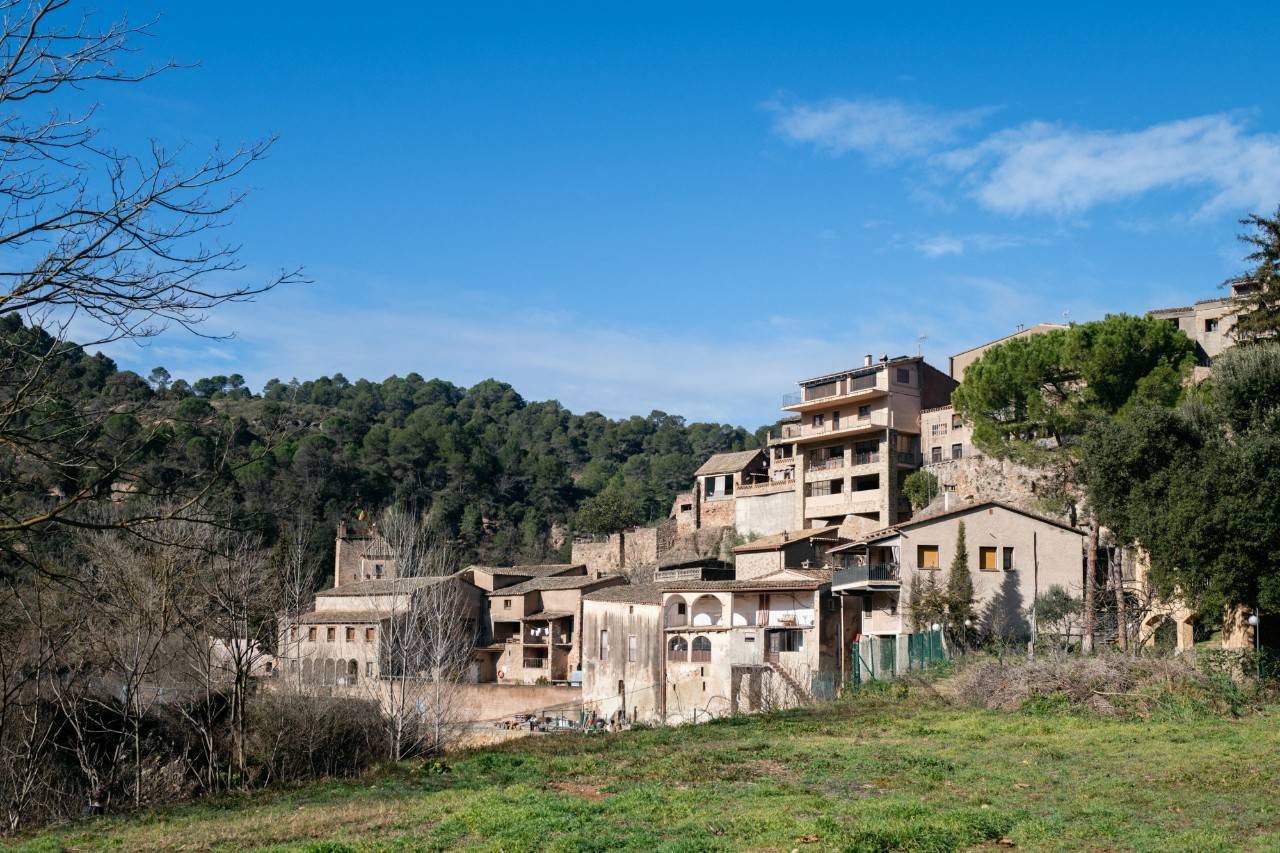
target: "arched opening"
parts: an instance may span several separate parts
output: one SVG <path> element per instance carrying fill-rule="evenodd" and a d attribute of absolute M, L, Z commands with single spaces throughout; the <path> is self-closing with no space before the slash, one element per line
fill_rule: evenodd
<path fill-rule="evenodd" d="M 315 679 L 313 662 L 309 657 L 302 662 L 302 682 L 309 684 L 314 683 Z"/>
<path fill-rule="evenodd" d="M 711 659 L 711 643 L 708 637 L 704 636 L 698 636 L 693 639 L 690 660 L 693 662 L 709 662 Z"/>
<path fill-rule="evenodd" d="M 334 659 L 325 659 L 323 663 L 322 678 L 323 685 L 332 685 L 335 683 L 336 671 Z"/>
<path fill-rule="evenodd" d="M 359 664 L 355 659 L 348 661 L 347 668 L 347 677 L 349 686 L 357 684 L 359 675 Z"/>
<path fill-rule="evenodd" d="M 667 657 L 668 661 L 677 661 L 682 662 L 688 660 L 688 644 L 684 637 L 676 636 L 671 638 L 668 644 L 668 653 Z"/>
<path fill-rule="evenodd" d="M 665 627 L 681 627 L 688 624 L 688 610 L 686 600 L 678 594 L 668 599 L 665 608 L 664 623 Z"/>
<path fill-rule="evenodd" d="M 712 627 L 721 625 L 723 609 L 723 605 L 717 597 L 710 595 L 703 595 L 696 600 L 690 609 L 691 617 L 690 624 L 699 627 Z"/>

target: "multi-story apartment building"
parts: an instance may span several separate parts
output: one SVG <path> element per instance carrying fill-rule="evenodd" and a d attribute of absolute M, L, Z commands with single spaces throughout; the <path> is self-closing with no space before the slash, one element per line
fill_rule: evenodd
<path fill-rule="evenodd" d="M 800 381 L 800 391 L 784 399 L 784 410 L 797 416 L 768 437 L 772 477 L 784 478 L 789 471 L 794 494 L 792 527 L 798 529 L 842 524 L 847 533 L 886 526 L 911 512 L 900 497 L 902 480 L 921 465 L 920 447 L 921 411 L 946 404 L 956 382 L 918 357 L 881 358 L 878 363 L 866 355 L 863 366 Z"/>
<path fill-rule="evenodd" d="M 1194 377 L 1197 382 L 1206 378 L 1213 360 L 1233 343 L 1232 335 L 1238 311 L 1236 300 L 1242 294 L 1234 287 L 1230 296 L 1198 301 L 1192 305 L 1157 309 L 1147 312 L 1149 316 L 1170 321 L 1197 345 L 1197 364 Z"/>

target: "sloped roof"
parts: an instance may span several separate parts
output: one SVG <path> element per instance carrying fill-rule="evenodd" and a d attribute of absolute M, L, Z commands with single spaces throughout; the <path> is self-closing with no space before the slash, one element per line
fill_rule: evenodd
<path fill-rule="evenodd" d="M 472 565 L 467 567 L 468 570 L 478 571 L 493 575 L 501 575 L 520 576 L 529 578 L 558 576 L 572 574 L 585 574 L 586 568 L 585 564 L 564 563 L 566 564 L 538 564 L 507 566 Z"/>
<path fill-rule="evenodd" d="M 491 597 L 514 596 L 536 591 L 577 589 L 593 585 L 614 582 L 621 579 L 617 576 L 607 577 L 575 576 L 554 576 L 552 577 L 535 577 L 515 585 L 495 590 L 487 593 Z"/>
<path fill-rule="evenodd" d="M 793 543 L 815 538 L 833 536 L 839 529 L 839 525 L 833 525 L 824 527 L 790 531 L 760 538 L 735 548 L 733 553 L 752 553 L 778 550 Z"/>
<path fill-rule="evenodd" d="M 407 592 L 425 587 L 447 579 L 454 575 L 432 576 L 401 578 L 388 578 L 345 584 L 318 592 L 316 596 L 366 596 L 387 595 Z"/>
<path fill-rule="evenodd" d="M 986 509 L 997 508 L 1023 516 L 1037 522 L 1044 523 L 1081 536 L 1085 535 L 1084 531 L 1052 518 L 1000 501 L 989 500 L 970 504 L 965 504 L 949 510 L 911 519 L 892 526 L 869 532 L 848 543 L 831 549 L 831 553 L 844 551 L 856 545 L 865 544 L 887 538 L 905 530 L 917 528 L 941 520 Z"/>
<path fill-rule="evenodd" d="M 740 472 L 753 462 L 755 458 L 764 452 L 758 449 L 735 452 L 713 454 L 695 473 L 695 476 L 706 476 Z"/>
<path fill-rule="evenodd" d="M 316 611 L 301 614 L 293 621 L 297 624 L 368 624 L 378 622 L 391 616 L 391 611 L 379 609 L 364 609 L 362 610 L 338 610 Z"/>
<path fill-rule="evenodd" d="M 656 605 L 661 603 L 662 588 L 653 583 L 639 583 L 616 585 L 593 591 L 583 597 L 588 601 L 613 602 Z"/>
<path fill-rule="evenodd" d="M 832 569 L 788 569 L 751 579 L 724 581 L 677 581 L 662 585 L 661 590 L 665 592 L 726 591 L 740 592 L 782 590 L 816 590 L 831 582 Z M 801 577 L 779 578 L 781 574 L 801 575 Z"/>

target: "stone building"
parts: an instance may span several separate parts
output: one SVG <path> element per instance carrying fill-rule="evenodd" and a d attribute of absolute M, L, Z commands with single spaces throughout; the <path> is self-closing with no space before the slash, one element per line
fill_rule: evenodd
<path fill-rule="evenodd" d="M 1197 360 L 1194 378 L 1197 383 L 1207 377 L 1214 359 L 1233 344 L 1233 332 L 1237 315 L 1236 298 L 1241 294 L 1233 288 L 1232 295 L 1199 301 L 1191 305 L 1158 309 L 1148 312 L 1148 316 L 1169 321 L 1182 331 L 1196 344 Z"/>
<path fill-rule="evenodd" d="M 519 583 L 495 589 L 487 593 L 491 627 L 490 643 L 483 651 L 494 655 L 493 664 L 497 681 L 504 683 L 580 683 L 583 642 L 581 627 L 583 623 L 583 596 L 592 591 L 627 582 L 621 575 L 576 575 L 547 574 L 531 577 Z"/>
<path fill-rule="evenodd" d="M 932 579 L 945 588 L 961 522 L 965 525 L 970 574 L 974 587 L 978 629 L 1018 637 L 1029 634 L 1025 613 L 1037 596 L 1057 585 L 1078 599 L 1083 593 L 1085 532 L 1053 519 L 1008 504 L 986 501 L 903 522 L 832 549 L 829 557 L 838 568 L 832 582 L 833 591 L 847 599 L 845 610 L 860 614 L 858 633 L 893 638 L 911 632 L 911 614 L 906 611 L 912 585 Z"/>
<path fill-rule="evenodd" d="M 379 580 L 396 576 L 396 560 L 385 540 L 378 532 L 376 522 L 344 521 L 338 524 L 335 546 L 335 559 L 333 587 L 370 580 Z"/>
<path fill-rule="evenodd" d="M 921 411 L 947 404 L 956 382 L 918 357 L 881 358 L 878 363 L 866 355 L 863 366 L 800 381 L 800 391 L 784 399 L 783 409 L 798 416 L 798 420 L 783 423 L 777 433 L 768 435 L 771 463 L 778 475 L 790 468 L 793 487 L 792 529 L 844 525 L 849 530 L 866 531 L 889 525 L 911 513 L 901 493 L 902 480 L 921 465 Z"/>
<path fill-rule="evenodd" d="M 789 706 L 812 698 L 833 695 L 838 679 L 840 647 L 849 636 L 831 594 L 831 571 L 822 569 L 788 569 L 745 580 L 687 580 L 662 584 L 662 626 L 665 650 L 665 718 L 668 723 L 691 722 L 731 713 Z"/>
<path fill-rule="evenodd" d="M 341 692 L 352 692 L 361 688 L 369 691 L 387 667 L 385 640 L 393 620 L 400 619 L 413 610 L 415 599 L 425 587 L 445 583 L 458 585 L 472 635 L 483 638 L 484 594 L 463 573 L 444 576 L 381 579 L 346 583 L 317 593 L 313 610 L 293 617 L 281 617 L 277 670 L 285 677 L 295 678 L 303 687 L 336 688 Z M 478 658 L 469 675 L 471 681 L 483 680 L 482 666 Z"/>
<path fill-rule="evenodd" d="M 736 575 L 737 579 L 748 579 L 775 572 L 784 568 L 821 567 L 826 566 L 828 550 L 846 540 L 840 539 L 838 526 L 825 526 L 785 532 L 751 541 L 734 549 Z"/>
<path fill-rule="evenodd" d="M 652 581 L 611 586 L 587 593 L 583 598 L 583 634 L 587 648 L 582 661 L 582 702 L 585 710 L 607 720 L 615 719 L 620 714 L 632 722 L 661 721 L 663 682 L 663 641 L 661 619 L 661 589 Z"/>

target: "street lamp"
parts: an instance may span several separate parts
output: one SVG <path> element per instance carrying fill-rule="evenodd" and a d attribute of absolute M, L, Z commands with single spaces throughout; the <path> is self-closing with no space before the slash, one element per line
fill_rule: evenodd
<path fill-rule="evenodd" d="M 968 634 L 969 630 L 972 626 L 972 619 L 966 618 L 963 623 L 965 629 L 964 634 L 964 643 L 965 649 L 967 652 Z"/>
<path fill-rule="evenodd" d="M 1257 670 L 1257 678 L 1261 678 L 1260 629 L 1259 628 L 1260 620 L 1258 615 L 1255 613 L 1248 616 L 1247 623 L 1253 628 L 1255 639 L 1255 654 Z"/>

